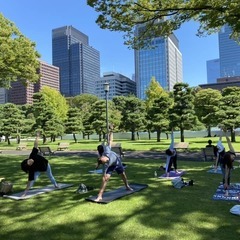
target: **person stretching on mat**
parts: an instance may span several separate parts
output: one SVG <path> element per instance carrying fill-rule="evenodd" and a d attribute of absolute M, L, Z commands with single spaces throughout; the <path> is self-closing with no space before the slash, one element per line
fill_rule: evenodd
<path fill-rule="evenodd" d="M 39 134 L 37 134 L 32 151 L 30 154 L 29 158 L 22 161 L 21 165 L 21 169 L 25 172 L 28 173 L 28 180 L 26 188 L 22 196 L 22 197 L 26 196 L 26 195 L 28 191 L 34 184 L 34 183 L 37 179 L 41 173 L 41 172 L 45 172 L 54 186 L 56 187 L 54 188 L 59 188 L 59 187 L 52 173 L 50 165 L 47 159 L 46 159 L 42 156 L 38 154 L 38 140 Z"/>
<path fill-rule="evenodd" d="M 219 158 L 219 163 L 221 168 L 223 180 L 223 185 L 225 192 L 225 196 L 228 196 L 228 191 L 230 187 L 230 184 L 231 172 L 233 168 L 233 163 L 236 155 L 230 140 L 228 136 L 226 136 L 226 139 L 229 147 L 229 151 L 225 152 L 224 150 L 224 154 Z M 224 148 L 221 146 L 221 142 L 219 141 L 217 146 L 219 149 Z"/>
<path fill-rule="evenodd" d="M 171 142 L 170 146 L 165 152 L 167 156 L 166 165 L 166 177 L 169 177 L 170 175 L 170 173 L 172 165 L 173 165 L 175 172 L 178 173 L 177 168 L 177 153 L 175 148 L 174 150 L 174 135 L 172 130 L 171 137 Z"/>
<path fill-rule="evenodd" d="M 121 159 L 119 155 L 112 151 L 111 152 L 112 132 L 110 131 L 108 142 L 108 144 L 103 146 L 104 145 L 99 145 L 97 148 L 99 156 L 97 161 L 96 170 L 102 163 L 103 167 L 103 171 L 102 182 L 98 195 L 99 196 L 95 199 L 95 203 L 102 200 L 102 196 L 105 190 L 107 183 L 112 175 L 113 171 L 116 171 L 121 177 L 126 187 L 126 189 L 132 191 L 133 189 L 129 186 L 127 178 Z"/>

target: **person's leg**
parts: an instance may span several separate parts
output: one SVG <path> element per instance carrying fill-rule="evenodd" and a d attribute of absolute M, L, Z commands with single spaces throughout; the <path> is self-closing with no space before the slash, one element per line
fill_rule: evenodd
<path fill-rule="evenodd" d="M 173 158 L 173 166 L 176 173 L 177 173 L 177 157 L 175 156 L 171 157 Z"/>
<path fill-rule="evenodd" d="M 119 173 L 119 174 L 121 177 L 127 190 L 128 190 L 132 191 L 133 189 L 129 186 L 127 178 L 125 171 L 121 172 L 123 173 Z"/>
<path fill-rule="evenodd" d="M 53 175 L 52 174 L 51 168 L 50 164 L 48 164 L 46 173 L 48 177 L 52 183 L 57 189 L 58 187 L 58 185 Z"/>
<path fill-rule="evenodd" d="M 101 200 L 102 200 L 102 196 L 105 190 L 107 183 L 109 180 L 111 176 L 111 174 L 104 174 L 102 178 L 102 183 L 99 191 L 98 196 L 95 200 L 97 202 Z"/>
<path fill-rule="evenodd" d="M 168 163 L 167 165 L 166 163 L 166 177 L 169 177 L 170 175 L 170 173 L 172 165 L 173 161 L 172 163 L 172 159 L 170 156 Z"/>
<path fill-rule="evenodd" d="M 38 177 L 40 176 L 41 172 L 37 172 L 39 171 L 35 172 L 34 173 L 34 180 L 31 181 L 29 187 L 30 190 L 33 186 Z"/>

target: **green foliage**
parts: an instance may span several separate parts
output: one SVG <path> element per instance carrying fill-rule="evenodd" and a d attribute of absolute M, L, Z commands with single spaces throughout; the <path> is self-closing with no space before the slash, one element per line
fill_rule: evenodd
<path fill-rule="evenodd" d="M 38 58 L 40 57 L 39 53 L 35 49 L 35 43 L 31 42 L 29 39 L 22 35 L 15 25 L 7 19 L 0 13 L 0 32 L 1 30 L 0 39 L 0 87 L 9 88 L 12 81 L 21 80 L 25 85 L 29 82 L 36 83 L 39 79 L 39 75 L 37 71 L 40 65 Z"/>
<path fill-rule="evenodd" d="M 8 103 L 2 106 L 0 114 L 1 118 L 0 132 L 5 136 L 8 143 L 9 144 L 10 144 L 10 140 L 9 137 L 12 136 L 14 137 L 20 134 L 22 130 L 24 123 L 24 116 L 20 110 L 16 105 L 11 103 Z"/>
<path fill-rule="evenodd" d="M 103 29 L 109 29 L 113 31 L 121 31 L 125 32 L 125 44 L 130 46 L 133 48 L 140 48 L 147 45 L 146 39 L 150 43 L 152 38 L 159 36 L 168 36 L 181 27 L 181 25 L 188 21 L 193 20 L 199 23 L 199 27 L 197 35 L 201 36 L 217 32 L 220 28 L 226 24 L 232 27 L 233 32 L 231 37 L 232 37 L 239 41 L 240 33 L 240 26 L 239 22 L 240 14 L 240 6 L 238 1 L 234 0 L 213 0 L 209 1 L 203 0 L 190 0 L 186 1 L 182 0 L 150 0 L 124 0 L 110 0 L 106 1 L 98 0 L 88 0 L 88 5 L 94 8 L 100 14 L 95 22 Z M 146 25 L 138 37 L 134 36 L 135 27 L 142 24 Z"/>
<path fill-rule="evenodd" d="M 208 128 L 209 132 L 208 136 L 211 136 L 210 129 L 213 126 L 217 126 L 218 122 L 217 115 L 218 110 L 219 112 L 219 101 L 220 101 L 222 97 L 220 91 L 208 88 L 209 89 L 202 89 L 198 91 L 195 95 L 194 103 L 195 111 L 196 114 L 199 120 Z"/>
<path fill-rule="evenodd" d="M 195 114 L 193 102 L 194 101 L 194 97 L 192 93 L 192 90 L 187 83 L 178 83 L 174 85 L 174 89 L 173 93 L 174 103 L 173 107 L 170 110 L 170 120 L 171 128 L 176 128 L 180 129 L 181 135 L 181 141 L 184 142 L 184 130 L 188 130 L 192 128 L 196 123 L 197 119 Z"/>

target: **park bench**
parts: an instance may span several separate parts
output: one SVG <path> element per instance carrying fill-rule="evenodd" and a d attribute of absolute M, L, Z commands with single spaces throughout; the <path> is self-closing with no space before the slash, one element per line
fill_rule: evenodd
<path fill-rule="evenodd" d="M 120 157 L 124 157 L 124 153 L 121 146 L 121 143 L 116 143 L 112 142 L 111 145 L 111 150 L 118 154 Z"/>
<path fill-rule="evenodd" d="M 54 154 L 55 152 L 50 149 L 50 147 L 46 146 L 43 146 L 39 147 L 39 149 L 40 154 L 44 155 L 42 156 L 48 155 L 49 156 Z"/>
<path fill-rule="evenodd" d="M 174 148 L 176 149 L 180 149 L 187 150 L 189 146 L 189 143 L 187 142 L 180 142 L 178 143 L 174 143 Z"/>
<path fill-rule="evenodd" d="M 205 161 L 209 160 L 207 159 L 210 158 L 212 160 L 216 159 L 215 158 L 214 151 L 214 147 L 204 147 L 206 148 L 202 148 L 202 153 Z"/>
<path fill-rule="evenodd" d="M 20 150 L 27 149 L 27 144 L 25 143 L 21 143 L 17 146 L 16 150 Z"/>
<path fill-rule="evenodd" d="M 69 143 L 65 142 L 62 142 L 58 144 L 58 146 L 57 150 L 60 151 L 69 149 Z"/>

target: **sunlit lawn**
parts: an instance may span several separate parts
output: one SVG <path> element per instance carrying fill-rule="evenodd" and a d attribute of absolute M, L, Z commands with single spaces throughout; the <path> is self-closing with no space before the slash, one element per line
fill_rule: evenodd
<path fill-rule="evenodd" d="M 212 197 L 221 179 L 221 175 L 207 173 L 211 162 L 179 161 L 179 169 L 185 169 L 188 173 L 183 177 L 186 181 L 194 179 L 194 187 L 185 187 L 179 190 L 173 188 L 170 181 L 154 178 L 154 171 L 162 164 L 161 160 L 147 159 L 129 159 L 125 158 L 124 162 L 128 164 L 127 171 L 129 182 L 148 184 L 148 188 L 107 204 L 98 204 L 85 201 L 85 197 L 97 194 L 101 179 L 101 174 L 91 174 L 87 173 L 95 167 L 95 158 L 82 157 L 80 154 L 66 157 L 55 156 L 49 157 L 53 172 L 58 182 L 75 184 L 73 187 L 40 195 L 24 201 L 16 201 L 0 197 L 0 240 L 7 240 L 31 240 L 35 239 L 40 240 L 52 239 L 61 240 L 75 240 L 115 239 L 128 240 L 134 239 L 165 240 L 214 240 L 239 239 L 240 231 L 239 216 L 232 215 L 228 210 L 238 202 L 213 201 Z M 0 155 L 0 175 L 14 183 L 14 192 L 23 191 L 28 176 L 20 170 L 20 163 L 24 156 L 14 156 Z M 118 176 L 114 174 L 107 186 L 107 190 L 118 188 L 122 183 Z M 74 193 L 81 182 L 96 189 L 86 194 Z M 41 187 L 50 183 L 45 175 L 41 175 L 34 187 Z M 232 182 L 240 182 L 240 169 L 236 168 L 233 173 Z M 130 142 L 125 143 L 130 150 Z"/>

